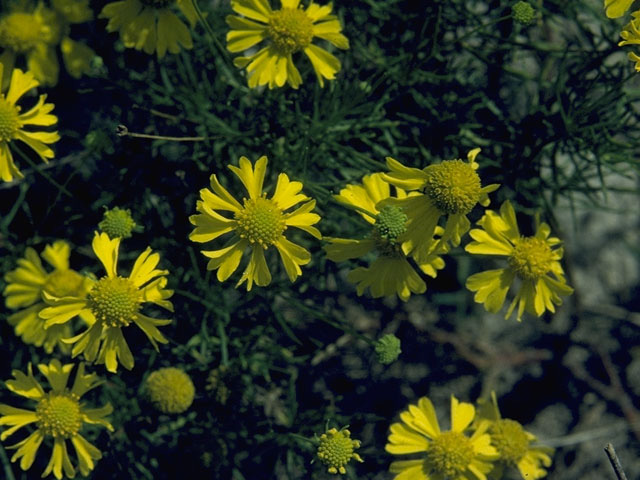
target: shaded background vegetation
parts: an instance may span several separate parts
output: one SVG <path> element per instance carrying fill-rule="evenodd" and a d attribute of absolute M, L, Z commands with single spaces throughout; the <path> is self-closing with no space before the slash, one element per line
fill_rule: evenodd
<path fill-rule="evenodd" d="M 320 89 L 305 58 L 298 62 L 305 81 L 299 90 L 252 90 L 200 25 L 193 33 L 195 49 L 160 60 L 122 47 L 115 35 L 106 34 L 102 20 L 76 27 L 101 58 L 93 75 L 77 81 L 63 75 L 58 86 L 46 91 L 56 106 L 61 136 L 55 161 L 37 171 L 22 164 L 25 180 L 0 186 L 0 270 L 11 270 L 28 245 L 40 250 L 56 238 L 74 244 L 71 267 L 101 274 L 89 244 L 104 207 L 127 207 L 144 230 L 121 244 L 121 268 L 126 272 L 147 244 L 161 253 L 174 294 L 174 322 L 162 330 L 171 341 L 156 353 L 134 328 L 125 332 L 137 361 L 134 370 L 113 375 L 95 367 L 108 381 L 93 400 L 113 403 L 115 433 L 88 435 L 105 454 L 90 478 L 170 479 L 189 474 L 194 478 L 326 478 L 321 465 L 310 465 L 314 448 L 301 438 L 349 423 L 366 462 L 350 468 L 347 478 L 387 479 L 390 456 L 383 452 L 389 425 L 408 403 L 429 394 L 444 421 L 451 393 L 468 402 L 495 389 L 503 411 L 557 449 L 549 478 L 613 478 L 601 447 L 613 440 L 631 479 L 640 475 L 638 410 L 640 375 L 638 280 L 638 79 L 616 43 L 622 22 L 606 19 L 600 1 L 552 0 L 533 2 L 541 16 L 535 25 L 526 28 L 509 20 L 511 2 L 359 0 L 334 3 L 352 48 L 339 54 L 344 67 L 335 81 Z M 517 322 L 486 313 L 464 288 L 465 278 L 489 265 L 456 249 L 425 295 L 403 302 L 359 297 L 345 279 L 349 265 L 327 262 L 318 242 L 297 238 L 314 256 L 301 278 L 291 286 L 278 263 L 269 264 L 275 279 L 270 287 L 247 292 L 216 282 L 198 248 L 187 239 L 197 196 L 214 171 L 236 196 L 242 193 L 225 166 L 243 156 L 269 156 L 269 186 L 281 170 L 305 184 L 305 192 L 317 199 L 323 234 L 350 237 L 366 234 L 355 215 L 331 202 L 331 195 L 370 172 L 383 170 L 385 155 L 415 166 L 464 155 L 479 145 L 482 182 L 503 184 L 491 198 L 494 206 L 509 198 L 517 204 L 525 227 L 537 211 L 567 243 L 566 271 L 576 291 L 557 315 Z M 159 416 L 137 393 L 148 370 L 170 365 L 183 367 L 193 378 L 198 396 L 191 410 L 179 416 Z M 9 379 L 11 370 L 48 359 L 44 351 L 23 344 L 4 320 L 0 324 L 0 378 Z M 370 340 L 393 332 L 403 341 L 401 359 L 388 367 L 376 363 Z M 228 2 L 202 3 L 219 41 L 224 43 Z M 119 123 L 140 134 L 207 137 L 199 142 L 176 142 L 116 136 Z M 13 466 L 16 478 L 38 478 L 48 459 L 42 452 L 28 475 Z M 16 405 L 16 398 L 3 388 L 0 401 Z"/>

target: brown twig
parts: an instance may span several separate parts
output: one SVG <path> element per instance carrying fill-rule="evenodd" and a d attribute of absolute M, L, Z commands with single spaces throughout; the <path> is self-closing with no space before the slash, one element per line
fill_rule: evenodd
<path fill-rule="evenodd" d="M 449 332 L 441 329 L 433 328 L 428 331 L 432 339 L 439 343 L 452 345 L 459 355 L 473 365 L 479 370 L 485 370 L 499 366 L 503 368 L 517 366 L 530 363 L 534 363 L 549 359 L 553 356 L 549 350 L 533 349 L 514 351 L 508 348 L 501 349 L 464 337 L 456 332 Z"/>
<path fill-rule="evenodd" d="M 608 443 L 605 447 L 604 450 L 607 455 L 609 460 L 618 479 L 619 480 L 627 480 L 627 478 L 619 460 L 619 459 L 612 444 Z"/>

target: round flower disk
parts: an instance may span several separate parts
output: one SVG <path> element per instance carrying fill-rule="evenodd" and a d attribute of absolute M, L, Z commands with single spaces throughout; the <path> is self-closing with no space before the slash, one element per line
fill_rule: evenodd
<path fill-rule="evenodd" d="M 181 413 L 187 410 L 191 405 L 194 399 L 195 393 L 195 389 L 192 381 L 188 374 L 180 369 L 172 367 L 168 367 L 159 369 L 151 373 L 145 381 L 144 390 L 149 399 L 156 409 L 164 413 Z"/>

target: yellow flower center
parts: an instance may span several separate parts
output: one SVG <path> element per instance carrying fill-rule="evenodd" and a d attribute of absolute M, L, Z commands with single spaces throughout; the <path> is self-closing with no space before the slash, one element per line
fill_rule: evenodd
<path fill-rule="evenodd" d="M 16 52 L 25 52 L 31 49 L 43 40 L 40 36 L 41 28 L 41 24 L 37 16 L 32 14 L 21 12 L 14 12 L 0 19 L 0 46 Z"/>
<path fill-rule="evenodd" d="M 272 41 L 275 48 L 281 55 L 287 55 L 301 50 L 309 46 L 313 37 L 313 22 L 302 9 L 284 8 L 272 13 L 268 23 L 267 32 Z"/>
<path fill-rule="evenodd" d="M 508 260 L 510 267 L 517 273 L 519 277 L 525 280 L 537 280 L 551 269 L 553 258 L 553 252 L 548 244 L 545 240 L 534 237 L 522 237 L 515 242 L 514 249 Z"/>
<path fill-rule="evenodd" d="M 140 292 L 130 279 L 117 276 L 112 278 L 108 277 L 104 277 L 95 283 L 88 297 L 88 304 L 91 310 L 97 319 L 112 327 L 119 327 L 128 326 L 140 309 L 141 299 Z"/>
<path fill-rule="evenodd" d="M 8 142 L 12 140 L 21 127 L 21 123 L 18 117 L 19 113 L 19 108 L 10 103 L 5 99 L 4 95 L 0 94 L 0 141 Z"/>
<path fill-rule="evenodd" d="M 480 199 L 481 191 L 481 182 L 479 176 L 469 163 L 458 160 L 449 160 L 430 166 L 425 169 L 427 176 L 425 188 L 425 193 L 433 202 L 436 207 L 444 214 L 468 214 Z"/>
<path fill-rule="evenodd" d="M 281 209 L 271 200 L 261 197 L 256 199 L 244 199 L 244 209 L 235 213 L 235 218 L 237 222 L 237 231 L 240 237 L 245 238 L 252 244 L 258 243 L 265 248 L 275 243 L 280 237 L 286 228 L 286 224 L 284 216 Z"/>
<path fill-rule="evenodd" d="M 78 400 L 72 395 L 68 393 L 57 393 L 51 392 L 39 401 L 36 407 L 37 425 L 40 430 L 46 435 L 54 437 L 70 438 L 77 434 L 82 424 L 82 416 Z"/>
<path fill-rule="evenodd" d="M 150 400 L 157 409 L 164 413 L 180 413 L 186 411 L 193 402 L 195 394 L 195 389 L 192 381 L 188 374 L 180 369 L 172 367 L 162 368 L 151 373 L 146 381 L 146 391 Z"/>
<path fill-rule="evenodd" d="M 327 466 L 330 473 L 346 473 L 344 466 L 354 457 L 354 449 L 360 446 L 360 441 L 351 439 L 349 430 L 344 429 L 339 431 L 333 428 L 320 436 L 317 452 L 318 458 Z"/>
<path fill-rule="evenodd" d="M 529 440 L 522 426 L 518 422 L 508 419 L 502 419 L 494 422 L 491 428 L 490 432 L 493 443 L 500 455 L 500 459 L 512 466 L 516 466 L 517 462 L 527 453 L 529 445 Z"/>
<path fill-rule="evenodd" d="M 46 281 L 43 288 L 49 293 L 54 296 L 59 297 L 73 296 L 78 295 L 82 287 L 84 280 L 83 276 L 73 270 L 58 270 L 56 269 L 46 277 Z"/>
<path fill-rule="evenodd" d="M 468 468 L 474 457 L 474 448 L 469 438 L 459 432 L 450 431 L 442 433 L 432 440 L 427 451 L 427 460 L 433 470 L 446 477 L 457 477 Z"/>

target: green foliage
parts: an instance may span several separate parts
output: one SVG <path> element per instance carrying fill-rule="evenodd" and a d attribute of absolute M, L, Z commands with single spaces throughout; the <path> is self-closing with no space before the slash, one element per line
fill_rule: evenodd
<path fill-rule="evenodd" d="M 365 174 L 385 170 L 386 155 L 418 168 L 483 148 L 478 158 L 483 184 L 502 184 L 490 197 L 492 208 L 510 198 L 520 214 L 539 213 L 558 235 L 571 234 L 562 212 L 587 205 L 588 212 L 604 212 L 608 195 L 636 205 L 640 121 L 638 77 L 616 44 L 621 23 L 606 19 L 600 1 L 568 0 L 531 1 L 538 19 L 526 28 L 511 18 L 512 1 L 469 2 L 460 0 L 359 0 L 333 3 L 352 48 L 337 53 L 343 65 L 337 79 L 320 88 L 306 59 L 299 62 L 303 83 L 299 89 L 250 89 L 222 46 L 228 28 L 224 19 L 231 11 L 226 1 L 202 5 L 211 32 L 199 24 L 192 33 L 195 48 L 159 59 L 123 47 L 99 20 L 81 32 L 103 60 L 92 76 L 78 80 L 67 78 L 48 93 L 60 120 L 61 137 L 54 162 L 23 168 L 25 180 L 0 186 L 0 273 L 12 270 L 28 245 L 38 250 L 57 238 L 74 244 L 71 263 L 87 274 L 102 276 L 89 245 L 106 207 L 119 204 L 144 230 L 123 241 L 122 261 L 132 262 L 149 245 L 162 256 L 159 267 L 170 271 L 168 288 L 175 290 L 173 323 L 163 329 L 170 342 L 156 352 L 139 331 L 124 332 L 137 362 L 133 370 L 110 375 L 100 366 L 88 366 L 107 379 L 105 387 L 89 399 L 114 404 L 113 435 L 98 429 L 86 435 L 104 454 L 90 478 L 170 479 L 174 478 L 285 479 L 329 478 L 326 468 L 310 463 L 315 450 L 310 438 L 330 425 L 349 425 L 365 463 L 348 466 L 346 478 L 384 478 L 391 458 L 383 454 L 389 425 L 408 403 L 426 394 L 444 406 L 452 393 L 466 399 L 494 390 L 505 396 L 504 411 L 546 439 L 561 436 L 550 478 L 581 478 L 603 462 L 571 443 L 573 430 L 594 430 L 593 417 L 606 409 L 609 420 L 623 424 L 624 404 L 596 389 L 611 372 L 605 358 L 621 369 L 639 362 L 627 352 L 637 337 L 637 322 L 628 322 L 627 310 L 638 310 L 637 283 L 610 293 L 620 310 L 596 313 L 580 308 L 589 286 L 556 317 L 528 318 L 516 325 L 479 310 L 463 283 L 480 267 L 457 248 L 447 259 L 447 268 L 428 281 L 428 293 L 402 304 L 395 298 L 379 300 L 357 295 L 345 275 L 351 264 L 327 261 L 321 243 L 301 234 L 292 238 L 311 252 L 313 258 L 293 285 L 275 255 L 267 258 L 274 279 L 268 288 L 233 289 L 237 276 L 221 284 L 188 236 L 200 189 L 207 187 L 211 173 L 239 200 L 244 195 L 226 168 L 241 156 L 270 158 L 265 188 L 272 188 L 280 171 L 303 183 L 305 193 L 317 200 L 323 235 L 363 239 L 372 229 L 331 197 L 348 183 L 359 182 Z M 196 394 L 193 406 L 181 414 L 159 414 L 140 393 L 147 372 L 166 366 L 182 366 L 194 382 Z M 9 379 L 11 370 L 48 359 L 43 350 L 22 343 L 6 320 L 11 310 L 0 311 L 0 379 Z M 638 442 L 624 425 L 613 431 L 621 451 L 629 454 Z M 634 375 L 617 379 L 631 405 L 639 399 Z M 571 252 L 567 272 L 573 285 L 572 271 L 592 262 L 587 252 Z M 11 464 L 16 479 L 37 478 L 48 460 L 41 456 L 27 475 Z M 402 340 L 402 357 L 393 341 L 379 349 L 385 337 Z M 639 260 L 635 238 L 625 237 L 626 245 Z M 603 351 L 587 333 L 597 327 Z M 0 403 L 11 403 L 8 389 L 1 389 Z M 577 374 L 595 365 L 594 378 Z M 116 126 L 124 124 L 129 134 L 116 135 Z M 524 234 L 535 228 L 522 217 Z M 475 222 L 483 213 L 479 207 L 469 218 Z M 628 465 L 629 473 L 640 471 L 638 462 Z"/>

